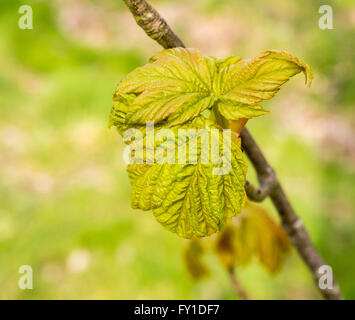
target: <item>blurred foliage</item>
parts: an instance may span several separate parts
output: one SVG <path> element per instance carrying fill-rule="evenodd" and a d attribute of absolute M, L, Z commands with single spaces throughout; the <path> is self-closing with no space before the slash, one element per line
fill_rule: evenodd
<path fill-rule="evenodd" d="M 199 280 L 205 277 L 209 274 L 208 268 L 206 264 L 203 260 L 203 257 L 205 253 L 206 249 L 203 244 L 202 240 L 197 238 L 192 238 L 191 240 L 187 240 L 186 244 L 183 248 L 183 259 L 185 263 L 187 270 L 193 279 Z"/>
<path fill-rule="evenodd" d="M 252 260 L 255 256 L 270 274 L 274 274 L 280 270 L 284 261 L 285 255 L 290 252 L 291 245 L 287 236 L 281 227 L 271 219 L 267 211 L 260 206 L 252 202 L 248 201 L 239 215 L 232 219 L 232 222 L 225 227 L 218 235 L 215 245 L 215 251 L 222 265 L 228 270 L 237 266 L 247 266 Z"/>
<path fill-rule="evenodd" d="M 272 219 L 267 211 L 262 206 L 248 200 L 238 216 L 233 217 L 231 222 L 225 225 L 221 231 L 217 235 L 203 239 L 199 238 L 193 238 L 183 247 L 183 257 L 187 270 L 192 277 L 197 280 L 205 278 L 209 273 L 204 257 L 208 251 L 213 252 L 217 257 L 222 265 L 228 273 L 236 267 L 244 267 L 248 265 L 256 258 L 271 276 L 277 274 L 281 269 L 285 259 L 286 255 L 290 252 L 291 244 L 287 236 L 281 227 Z"/>
<path fill-rule="evenodd" d="M 213 276 L 196 283 L 187 276 L 180 253 L 183 241 L 160 227 L 151 215 L 130 209 L 130 188 L 122 157 L 123 144 L 115 132 L 107 129 L 107 120 L 115 87 L 122 77 L 135 68 L 146 63 L 147 58 L 161 49 L 139 29 L 120 0 L 28 0 L 1 0 L 0 5 L 0 276 L 1 298 L 25 299 L 92 298 L 125 299 L 146 298 L 196 298 L 234 299 L 234 294 L 224 270 L 208 253 L 205 258 Z M 355 96 L 354 92 L 355 78 L 355 9 L 353 0 L 326 1 L 334 10 L 334 30 L 318 29 L 319 7 L 324 1 L 295 0 L 252 0 L 248 1 L 220 0 L 196 1 L 151 1 L 163 14 L 188 46 L 199 48 L 204 54 L 223 58 L 230 55 L 249 57 L 268 49 L 282 49 L 293 53 L 309 63 L 315 72 L 315 80 L 310 90 L 293 81 L 269 104 L 271 115 L 250 121 L 248 125 L 278 174 L 296 210 L 301 216 L 322 256 L 332 266 L 345 298 L 355 298 L 355 282 L 352 277 L 355 266 L 355 146 Z M 280 273 L 271 279 L 256 262 L 238 271 L 238 276 L 254 298 L 275 299 L 321 298 L 307 269 L 293 249 Z M 34 30 L 19 30 L 17 23 L 19 18 L 18 7 L 23 4 L 31 4 L 34 14 Z M 23 291 L 18 288 L 19 266 L 30 264 L 34 272 L 34 290 Z M 256 183 L 255 176 L 251 167 L 247 178 Z M 264 203 L 271 210 L 270 201 Z"/>

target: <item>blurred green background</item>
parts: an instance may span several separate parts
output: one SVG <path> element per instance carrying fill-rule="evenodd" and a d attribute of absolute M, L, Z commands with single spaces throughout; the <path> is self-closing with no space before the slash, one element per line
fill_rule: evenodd
<path fill-rule="evenodd" d="M 190 278 L 181 259 L 181 250 L 184 240 L 163 229 L 150 213 L 132 210 L 130 206 L 130 187 L 122 157 L 122 140 L 114 129 L 106 129 L 114 89 L 122 77 L 135 68 L 146 63 L 148 58 L 161 49 L 136 24 L 121 0 L 1 0 L 0 7 L 0 299 L 75 299 L 236 299 L 227 276 L 213 256 L 205 257 L 212 271 L 210 277 L 197 283 Z M 322 1 L 296 0 L 179 0 L 155 1 L 153 4 L 169 22 L 187 46 L 199 48 L 204 54 L 222 58 L 232 54 L 252 58 L 267 49 L 284 49 L 305 60 L 315 71 L 315 79 L 311 89 L 305 88 L 303 77 L 299 75 L 286 84 L 274 99 L 264 104 L 272 111 L 270 115 L 249 121 L 248 126 L 276 170 L 295 208 L 309 230 L 316 246 L 333 269 L 345 297 L 355 299 L 355 11 L 354 0 Z M 294 250 L 277 277 L 270 277 L 256 262 L 244 269 L 238 270 L 239 278 L 251 296 L 258 299 L 321 299 L 311 276 Z M 332 5 L 334 13 L 334 30 L 321 30 L 318 26 L 318 7 L 323 4 Z M 34 273 L 34 290 L 20 290 L 18 286 L 20 265 L 31 265 Z M 22 30 L 18 28 L 19 6 L 29 4 L 33 9 L 33 30 Z M 247 177 L 255 182 L 255 176 L 251 167 Z M 272 210 L 271 203 L 264 204 Z"/>

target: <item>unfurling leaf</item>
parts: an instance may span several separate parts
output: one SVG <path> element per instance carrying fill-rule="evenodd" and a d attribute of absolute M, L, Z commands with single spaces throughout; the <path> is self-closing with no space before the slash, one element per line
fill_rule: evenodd
<path fill-rule="evenodd" d="M 127 125 L 145 124 L 147 120 L 157 123 L 164 121 L 166 126 L 172 126 L 184 123 L 196 117 L 202 112 L 216 105 L 220 113 L 228 120 L 247 119 L 269 113 L 257 103 L 272 98 L 282 85 L 297 73 L 304 72 L 307 82 L 310 86 L 313 76 L 310 67 L 299 59 L 284 51 L 268 50 L 251 61 L 236 57 L 229 57 L 222 60 L 211 57 L 203 57 L 199 51 L 195 49 L 176 48 L 164 50 L 150 58 L 150 63 L 131 72 L 117 87 L 116 93 L 133 94 L 137 96 L 127 113 Z"/>
<path fill-rule="evenodd" d="M 238 216 L 233 218 L 232 222 L 226 225 L 218 235 L 215 246 L 216 253 L 222 265 L 229 269 L 238 266 L 244 266 L 248 264 L 254 256 L 256 257 L 269 273 L 273 274 L 279 270 L 283 262 L 285 255 L 290 251 L 291 245 L 289 239 L 282 229 L 267 213 L 262 207 L 251 202 L 247 201 L 246 205 Z"/>
<path fill-rule="evenodd" d="M 212 94 L 212 85 L 213 81 L 212 77 L 213 67 L 209 65 L 198 50 L 194 49 L 189 49 L 177 48 L 162 51 L 151 58 L 149 64 L 135 70 L 126 77 L 118 86 L 117 91 L 129 94 L 130 92 L 138 95 L 127 115 L 127 122 L 130 124 L 144 124 L 148 121 L 154 121 L 156 124 L 165 119 L 170 126 L 174 125 L 181 124 L 197 116 L 206 109 L 211 108 L 216 98 Z"/>
<path fill-rule="evenodd" d="M 247 118 L 247 119 L 269 113 L 265 110 L 257 104 L 263 100 L 271 99 L 274 96 L 281 86 L 293 76 L 301 72 L 305 73 L 306 83 L 310 86 L 313 78 L 313 74 L 309 66 L 297 58 L 288 53 L 283 51 L 270 50 L 263 53 L 251 61 L 245 60 L 238 61 L 237 63 L 231 64 L 222 69 L 219 74 L 219 86 L 218 99 L 217 103 L 219 112 L 226 118 L 230 120 L 235 120 L 241 118 Z"/>
<path fill-rule="evenodd" d="M 220 230 L 227 220 L 239 212 L 246 198 L 244 187 L 247 167 L 239 145 L 229 136 L 230 150 L 226 145 L 226 137 L 221 129 L 212 121 L 200 116 L 182 125 L 170 127 L 166 140 L 156 138 L 164 127 L 159 123 L 153 128 L 155 138 L 152 145 L 147 146 L 146 126 L 136 124 L 135 128 L 141 132 L 141 138 L 134 142 L 140 142 L 143 147 L 142 152 L 135 155 L 136 163 L 128 165 L 127 169 L 132 187 L 132 208 L 146 210 L 152 210 L 155 217 L 165 228 L 185 238 L 208 236 Z M 120 93 L 115 95 L 110 122 L 116 126 L 121 134 L 128 127 L 127 120 L 127 110 L 131 108 L 132 99 L 130 95 Z M 212 148 L 218 148 L 219 163 L 212 161 Z M 181 149 L 186 150 L 183 159 L 179 159 Z M 184 129 L 186 134 L 185 138 L 180 134 Z M 188 148 L 185 141 L 189 143 Z"/>
<path fill-rule="evenodd" d="M 165 228 L 185 238 L 208 236 L 220 230 L 231 217 L 239 213 L 246 198 L 244 189 L 246 168 L 238 138 L 234 134 L 231 140 L 231 154 L 228 158 L 224 153 L 224 133 L 221 129 L 229 127 L 239 133 L 248 119 L 268 113 L 258 104 L 263 100 L 272 98 L 283 83 L 296 74 L 302 72 L 306 75 L 306 82 L 310 84 L 313 76 L 309 66 L 290 54 L 279 51 L 267 51 L 251 61 L 232 56 L 225 59 L 218 59 L 211 57 L 203 57 L 197 49 L 174 48 L 162 51 L 151 58 L 148 64 L 131 72 L 118 86 L 114 95 L 109 124 L 115 126 L 123 137 L 128 130 L 134 129 L 140 133 L 135 138 L 129 157 L 135 161 L 127 167 L 132 187 L 132 207 L 144 210 L 152 210 L 155 217 Z M 207 130 L 208 150 L 199 146 L 193 151 L 188 150 L 186 162 L 180 162 L 178 151 L 187 142 L 179 139 L 178 134 L 181 129 L 189 131 L 206 128 L 216 129 L 218 146 L 214 145 L 211 130 Z M 154 123 L 153 136 L 165 136 L 167 140 L 155 139 L 149 144 L 145 126 L 147 122 Z M 211 151 L 214 147 L 221 155 L 219 164 L 211 160 Z M 188 145 L 192 139 L 202 138 L 198 132 L 190 135 Z M 215 174 L 225 165 L 229 166 L 230 170 Z M 132 148 L 143 142 L 144 148 Z M 162 132 L 169 129 L 172 136 Z M 190 156 L 196 160 L 188 162 Z M 211 120 L 205 119 L 208 113 Z"/>
<path fill-rule="evenodd" d="M 203 256 L 205 252 L 205 249 L 201 240 L 194 238 L 187 242 L 183 249 L 183 260 L 187 269 L 189 273 L 194 279 L 199 280 L 207 276 L 209 272 L 207 267 L 203 260 Z"/>
<path fill-rule="evenodd" d="M 132 187 L 132 207 L 143 210 L 152 210 L 155 217 L 165 228 L 185 238 L 208 236 L 220 230 L 231 217 L 238 214 L 245 200 L 245 175 L 247 167 L 244 161 L 240 147 L 232 140 L 229 156 L 222 154 L 220 164 L 213 164 L 210 160 L 204 163 L 204 157 L 208 155 L 201 147 L 201 143 L 197 144 L 195 164 L 189 163 L 182 164 L 160 163 L 150 165 L 144 164 L 130 164 L 127 168 Z M 204 129 L 208 124 L 209 130 L 204 131 L 208 141 L 213 142 L 211 129 L 216 128 L 210 121 L 201 117 L 194 119 L 191 123 L 177 127 L 180 129 Z M 217 141 L 220 149 L 219 153 L 223 153 L 223 137 L 222 131 L 217 130 Z M 175 144 L 170 144 L 169 148 L 178 149 L 184 142 L 176 136 Z M 198 137 L 198 131 L 189 136 L 190 143 Z M 214 170 L 222 170 L 222 166 L 225 166 L 226 174 L 216 174 Z M 172 132 L 178 128 L 171 127 Z M 159 147 L 156 143 L 155 150 Z M 192 156 L 188 151 L 187 156 Z"/>

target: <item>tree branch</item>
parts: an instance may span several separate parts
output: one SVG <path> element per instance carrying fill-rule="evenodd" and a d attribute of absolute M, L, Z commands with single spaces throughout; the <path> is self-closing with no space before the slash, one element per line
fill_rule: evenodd
<path fill-rule="evenodd" d="M 259 181 L 261 181 L 261 186 L 259 189 L 265 184 L 265 180 L 272 180 L 272 187 L 270 187 L 268 191 L 271 199 L 280 216 L 282 225 L 298 252 L 313 274 L 317 286 L 319 287 L 319 278 L 322 276 L 319 272 L 319 268 L 325 264 L 313 245 L 309 235 L 303 224 L 301 219 L 298 217 L 290 203 L 274 171 L 267 161 L 259 147 L 247 129 L 245 128 L 241 131 L 242 146 L 253 165 L 256 171 Z M 334 278 L 333 283 L 333 289 L 320 289 L 323 295 L 326 299 L 335 300 L 343 299 L 342 298 L 338 285 Z M 269 173 L 272 178 L 267 177 Z"/>
<path fill-rule="evenodd" d="M 272 170 L 272 174 L 263 178 L 257 177 L 259 178 L 260 186 L 257 188 L 247 180 L 245 184 L 245 188 L 247 195 L 249 199 L 256 202 L 260 202 L 264 200 L 267 196 L 269 196 L 271 192 L 274 188 L 276 183 L 276 178 Z"/>
<path fill-rule="evenodd" d="M 243 287 L 237 279 L 235 270 L 233 269 L 235 268 L 232 268 L 228 270 L 229 277 L 234 289 L 238 296 L 244 300 L 250 300 L 250 298 L 249 296 Z"/>
<path fill-rule="evenodd" d="M 252 137 L 248 130 L 245 127 L 241 132 L 242 146 L 256 171 L 260 185 L 257 189 L 248 182 L 246 184 L 246 191 L 251 200 L 258 201 L 262 201 L 269 195 L 281 219 L 282 226 L 313 275 L 317 286 L 320 278 L 319 268 L 325 264 L 313 245 L 309 236 L 301 220 L 297 215 L 291 205 L 274 171 L 268 163 L 259 147 Z M 165 48 L 184 47 L 183 43 L 174 33 L 170 28 L 164 19 L 162 19 L 156 10 L 144 0 L 123 0 L 127 5 L 139 26 L 147 33 L 147 35 L 155 40 Z M 338 284 L 337 284 L 334 278 L 333 289 L 320 289 L 325 299 L 342 299 Z"/>
<path fill-rule="evenodd" d="M 166 49 L 174 47 L 184 47 L 184 45 L 181 41 L 170 28 L 166 22 L 159 14 L 150 4 L 143 0 L 123 0 L 126 4 L 133 15 L 138 25 L 145 31 L 148 36 L 157 41 L 160 45 Z"/>

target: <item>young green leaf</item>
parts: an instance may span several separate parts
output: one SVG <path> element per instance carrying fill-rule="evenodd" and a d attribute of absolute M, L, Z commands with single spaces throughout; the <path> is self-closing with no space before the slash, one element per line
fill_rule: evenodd
<path fill-rule="evenodd" d="M 220 230 L 227 220 L 239 212 L 245 200 L 245 192 L 244 187 L 245 181 L 246 165 L 240 148 L 235 142 L 231 141 L 231 148 L 230 159 L 224 153 L 219 164 L 213 164 L 210 159 L 206 164 L 203 160 L 204 152 L 201 148 L 201 143 L 196 144 L 196 163 L 176 164 L 169 163 L 149 165 L 143 164 L 130 164 L 127 169 L 132 186 L 132 207 L 144 210 L 152 210 L 155 217 L 165 228 L 185 238 L 208 236 Z M 200 117 L 183 126 L 172 127 L 173 132 L 179 129 L 202 129 L 207 127 L 216 129 L 213 123 Z M 218 131 L 219 154 L 223 153 L 223 131 Z M 223 165 L 231 166 L 225 174 L 215 174 L 215 170 Z M 176 132 L 175 146 L 177 151 L 184 141 L 179 140 Z M 189 137 L 189 141 L 196 140 L 200 132 L 196 131 Z M 211 141 L 211 129 L 205 132 L 209 141 Z M 187 150 L 187 158 L 192 154 Z M 160 145 L 155 144 L 155 151 Z"/>
<path fill-rule="evenodd" d="M 154 121 L 156 124 L 165 119 L 170 126 L 181 124 L 199 115 L 202 111 L 211 107 L 215 101 L 215 97 L 211 94 L 212 86 L 212 80 L 211 76 L 214 66 L 207 63 L 198 50 L 194 49 L 175 48 L 162 51 L 151 58 L 150 63 L 131 72 L 118 86 L 117 91 L 128 94 L 131 93 L 137 94 L 137 97 L 127 115 L 127 122 L 130 124 L 144 124 L 148 121 Z"/>
<path fill-rule="evenodd" d="M 153 56 L 148 64 L 131 72 L 119 85 L 116 91 L 116 96 L 122 94 L 132 94 L 136 96 L 127 113 L 126 121 L 128 125 L 141 125 L 149 121 L 157 123 L 164 121 L 164 126 L 172 126 L 184 123 L 198 116 L 202 112 L 216 104 L 220 113 L 229 120 L 247 119 L 265 114 L 269 112 L 257 104 L 263 100 L 272 98 L 282 85 L 297 73 L 303 72 L 306 77 L 306 82 L 310 86 L 313 76 L 310 67 L 299 59 L 284 51 L 268 50 L 251 61 L 232 56 L 225 59 L 218 59 L 211 57 L 203 57 L 197 49 L 174 48 L 165 50 Z"/>
<path fill-rule="evenodd" d="M 114 95 L 109 124 L 116 126 L 120 134 L 124 135 L 127 129 L 139 129 L 139 136 L 134 142 L 143 142 L 145 147 L 141 150 L 135 150 L 131 153 L 138 162 L 127 167 L 132 186 L 132 207 L 144 210 L 152 210 L 157 220 L 166 228 L 186 238 L 207 236 L 221 229 L 227 220 L 239 212 L 245 199 L 244 187 L 246 168 L 238 140 L 233 136 L 231 144 L 231 157 L 222 157 L 222 163 L 229 163 L 231 170 L 224 174 L 213 174 L 219 166 L 205 160 L 207 151 L 200 147 L 187 155 L 196 157 L 196 162 L 180 163 L 177 150 L 183 146 L 177 137 L 180 129 L 188 130 L 209 127 L 218 129 L 219 152 L 222 152 L 223 141 L 221 128 L 217 126 L 216 122 L 223 126 L 227 123 L 232 123 L 241 130 L 248 119 L 268 113 L 257 103 L 273 97 L 283 83 L 298 72 L 303 72 L 309 85 L 313 77 L 310 67 L 292 55 L 281 51 L 267 51 L 251 61 L 232 56 L 225 59 L 218 59 L 211 57 L 203 57 L 197 49 L 174 48 L 162 51 L 151 58 L 148 64 L 131 72 L 119 85 Z M 171 129 L 173 137 L 167 137 L 167 141 L 156 140 L 148 146 L 145 124 L 149 121 L 154 123 L 154 135 L 167 128 Z M 204 119 L 209 110 L 212 121 Z M 211 131 L 207 135 L 211 142 Z M 167 160 L 162 162 L 157 160 L 157 154 L 161 160 Z M 163 158 L 164 153 L 171 155 Z M 174 151 L 172 157 L 170 151 Z"/>
<path fill-rule="evenodd" d="M 263 53 L 251 61 L 245 60 L 229 65 L 224 69 L 220 71 L 219 76 L 218 108 L 221 114 L 227 119 L 234 120 L 241 118 L 250 118 L 268 113 L 258 103 L 264 100 L 271 99 L 279 89 L 281 85 L 288 81 L 291 77 L 301 72 L 305 74 L 306 83 L 309 87 L 313 78 L 313 74 L 309 66 L 297 58 L 286 52 L 282 51 L 269 50 Z"/>

